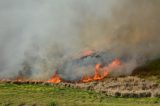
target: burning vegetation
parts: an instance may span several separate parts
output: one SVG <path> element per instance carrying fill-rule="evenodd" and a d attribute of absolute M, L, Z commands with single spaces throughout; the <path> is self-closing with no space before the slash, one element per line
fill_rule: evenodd
<path fill-rule="evenodd" d="M 131 75 L 134 69 L 150 60 L 159 58 L 160 51 L 159 47 L 160 43 L 160 23 L 159 25 L 160 19 L 160 0 L 122 0 L 120 3 L 119 0 L 92 0 L 94 1 L 89 0 L 86 2 L 83 0 L 78 2 L 74 0 L 68 0 L 67 2 L 49 1 L 44 1 L 44 3 L 37 1 L 32 1 L 33 5 L 26 1 L 19 4 L 18 2 L 10 3 L 13 6 L 1 6 L 2 8 L 1 15 L 5 17 L 0 18 L 2 30 L 0 33 L 0 82 L 19 84 L 43 84 L 57 86 L 78 88 L 82 89 L 93 90 L 99 93 L 103 93 L 107 95 L 123 97 L 160 97 L 160 84 L 150 82 L 134 77 L 125 77 Z M 150 75 L 151 69 L 147 70 L 142 67 L 139 68 L 145 70 L 139 75 L 139 69 L 133 74 L 141 76 Z M 86 49 L 86 48 L 90 49 L 80 54 L 80 56 L 74 55 L 78 52 Z M 153 79 L 155 78 L 155 74 L 160 73 L 158 68 L 156 73 L 153 74 Z M 14 13 L 15 18 L 11 18 Z M 97 8 L 94 8 L 96 4 Z M 160 79 L 158 75 L 157 79 Z"/>
<path fill-rule="evenodd" d="M 124 61 L 125 59 L 116 59 L 110 58 L 110 60 L 104 61 L 104 57 L 106 57 L 106 53 L 102 52 L 95 52 L 90 54 L 84 55 L 78 59 L 74 59 L 71 61 L 64 62 L 64 63 L 60 65 L 60 66 L 52 77 L 47 81 L 30 80 L 26 79 L 27 78 L 23 76 L 19 76 L 23 74 L 20 74 L 16 79 L 8 80 L 1 80 L 0 83 L 2 82 L 16 84 L 40 84 L 45 85 L 54 86 L 62 88 L 69 88 L 67 87 L 78 89 L 82 89 L 91 90 L 100 93 L 102 93 L 108 96 L 125 97 L 132 97 L 136 98 L 147 97 L 160 97 L 160 85 L 157 83 L 138 78 L 139 77 L 133 77 L 129 76 L 123 77 L 113 77 L 109 76 L 110 74 L 113 70 L 117 73 L 122 66 L 124 65 L 122 61 L 123 60 Z M 67 73 L 61 73 L 67 71 L 68 66 L 70 66 L 70 64 L 77 68 L 83 67 L 87 67 L 89 65 L 93 66 L 93 74 L 85 75 L 84 73 L 77 79 L 73 79 L 69 77 L 66 78 L 62 75 Z M 79 70 L 82 71 L 89 71 L 87 70 Z M 75 68 L 74 70 L 70 70 L 72 71 L 75 72 Z"/>
<path fill-rule="evenodd" d="M 111 69 L 115 69 L 120 67 L 121 63 L 122 62 L 118 59 L 114 59 L 112 61 L 111 59 L 111 63 L 109 63 L 110 61 L 103 60 L 103 56 L 104 54 L 105 53 L 100 53 L 98 54 L 91 51 L 87 51 L 83 56 L 78 59 L 71 61 L 68 63 L 64 63 L 61 68 L 57 70 L 50 80 L 47 81 L 52 83 L 67 82 L 89 82 L 103 79 L 104 78 L 110 73 Z M 67 79 L 63 79 L 58 73 L 59 71 L 61 74 L 61 71 L 65 72 L 68 67 L 68 66 L 65 65 L 68 64 L 76 65 L 74 66 L 77 67 L 73 70 L 77 70 L 76 68 L 83 67 L 85 67 L 90 66 L 90 65 L 94 67 L 92 71 L 93 71 L 93 74 L 91 75 L 81 74 L 80 78 L 79 79 L 71 80 Z M 87 73 L 88 69 L 86 68 L 86 70 L 81 70 L 79 70 L 83 72 L 84 71 Z M 102 56 L 101 54 L 102 54 L 103 54 Z"/>
<path fill-rule="evenodd" d="M 100 64 L 96 64 L 95 66 L 94 75 L 90 76 L 86 75 L 82 76 L 82 78 L 78 81 L 76 82 L 89 82 L 103 79 L 104 78 L 109 74 L 110 70 L 110 68 L 114 68 L 118 67 L 121 63 L 120 60 L 116 59 L 112 61 L 112 63 L 107 66 L 104 67 Z M 56 72 L 52 77 L 49 81 L 48 79 L 48 82 L 55 83 L 57 83 L 65 81 L 66 80 L 62 80 L 62 78 L 57 74 L 57 70 Z"/>

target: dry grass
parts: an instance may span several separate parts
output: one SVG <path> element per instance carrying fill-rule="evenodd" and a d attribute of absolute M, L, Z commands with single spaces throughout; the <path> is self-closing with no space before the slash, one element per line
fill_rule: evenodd
<path fill-rule="evenodd" d="M 138 98 L 140 99 L 133 98 L 120 98 L 110 97 L 102 94 L 98 94 L 94 92 L 85 90 L 74 89 L 70 88 L 59 88 L 51 86 L 41 85 L 40 84 L 36 85 L 24 84 L 20 85 L 14 84 L 0 84 L 0 106 L 90 106 L 88 105 L 97 106 L 140 106 L 138 105 L 145 106 L 159 106 L 160 104 L 160 99 L 158 98 Z"/>
<path fill-rule="evenodd" d="M 86 84 L 83 83 L 81 84 L 62 83 L 54 85 L 53 84 L 38 82 L 25 82 L 25 84 L 18 83 L 12 82 L 4 83 L 0 83 L 0 106 L 90 106 L 88 105 L 97 106 L 151 106 L 160 106 L 160 93 L 159 84 L 148 81 L 134 77 L 121 77 L 117 78 L 107 78 L 101 81 L 97 82 L 93 82 Z M 160 59 L 150 62 L 143 66 L 136 68 L 133 73 L 134 76 L 138 76 L 142 78 L 156 82 L 160 82 Z M 89 91 L 93 90 L 97 92 Z M 155 97 L 153 98 L 147 98 L 149 97 Z M 111 97 L 111 96 L 115 96 L 116 97 Z M 50 85 L 52 86 L 47 86 Z"/>

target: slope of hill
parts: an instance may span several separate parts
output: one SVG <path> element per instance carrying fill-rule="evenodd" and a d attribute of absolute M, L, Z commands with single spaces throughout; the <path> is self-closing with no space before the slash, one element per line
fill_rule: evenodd
<path fill-rule="evenodd" d="M 141 78 L 149 80 L 160 83 L 160 59 L 158 59 L 148 62 L 142 66 L 138 67 L 134 70 L 132 74 L 133 76 L 137 76 Z"/>
<path fill-rule="evenodd" d="M 160 98 L 119 98 L 107 96 L 90 91 L 86 90 L 75 89 L 69 88 L 62 88 L 50 86 L 42 85 L 43 84 L 38 85 L 22 84 L 23 85 L 11 84 L 7 84 L 1 83 L 0 86 L 0 106 L 91 106 L 89 105 L 96 106 L 140 106 L 138 105 L 145 106 L 159 106 L 160 104 Z"/>

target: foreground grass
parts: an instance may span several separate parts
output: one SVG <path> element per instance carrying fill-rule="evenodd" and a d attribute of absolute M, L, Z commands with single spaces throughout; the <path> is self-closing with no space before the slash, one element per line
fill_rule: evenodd
<path fill-rule="evenodd" d="M 80 90 L 68 88 L 63 89 L 44 85 L 26 85 L 4 84 L 0 84 L 0 106 L 140 106 L 159 106 L 160 104 L 160 98 L 124 98 L 108 97 L 104 95 L 95 93 L 90 91 Z"/>
<path fill-rule="evenodd" d="M 133 75 L 138 76 L 140 77 L 148 80 L 152 80 L 152 81 L 160 83 L 160 59 L 155 59 L 157 60 L 150 61 L 145 64 L 142 66 L 138 67 L 133 71 Z"/>

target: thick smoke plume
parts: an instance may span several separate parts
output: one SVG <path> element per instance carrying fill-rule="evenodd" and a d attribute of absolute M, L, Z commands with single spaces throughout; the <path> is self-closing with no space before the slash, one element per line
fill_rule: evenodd
<path fill-rule="evenodd" d="M 67 61 L 80 55 L 84 50 L 90 50 L 101 51 L 112 54 L 108 57 L 122 58 L 124 66 L 120 68 L 118 72 L 112 72 L 113 75 L 129 75 L 136 66 L 144 63 L 145 61 L 159 57 L 160 51 L 159 47 L 160 43 L 160 36 L 159 38 L 160 30 L 160 1 L 158 0 L 79 0 L 66 0 L 61 1 L 57 0 L 40 0 L 36 1 L 30 0 L 23 1 L 19 0 L 0 0 L 0 73 L 0 78 L 13 78 L 18 75 L 24 76 L 31 79 L 48 79 L 56 70 L 59 66 Z M 75 77 L 82 74 L 79 70 L 82 69 L 76 67 L 75 71 L 66 71 L 64 77 L 68 79 L 68 76 Z M 69 65 L 68 70 L 73 69 L 72 65 Z M 89 71 L 93 69 L 93 67 L 89 67 Z"/>

